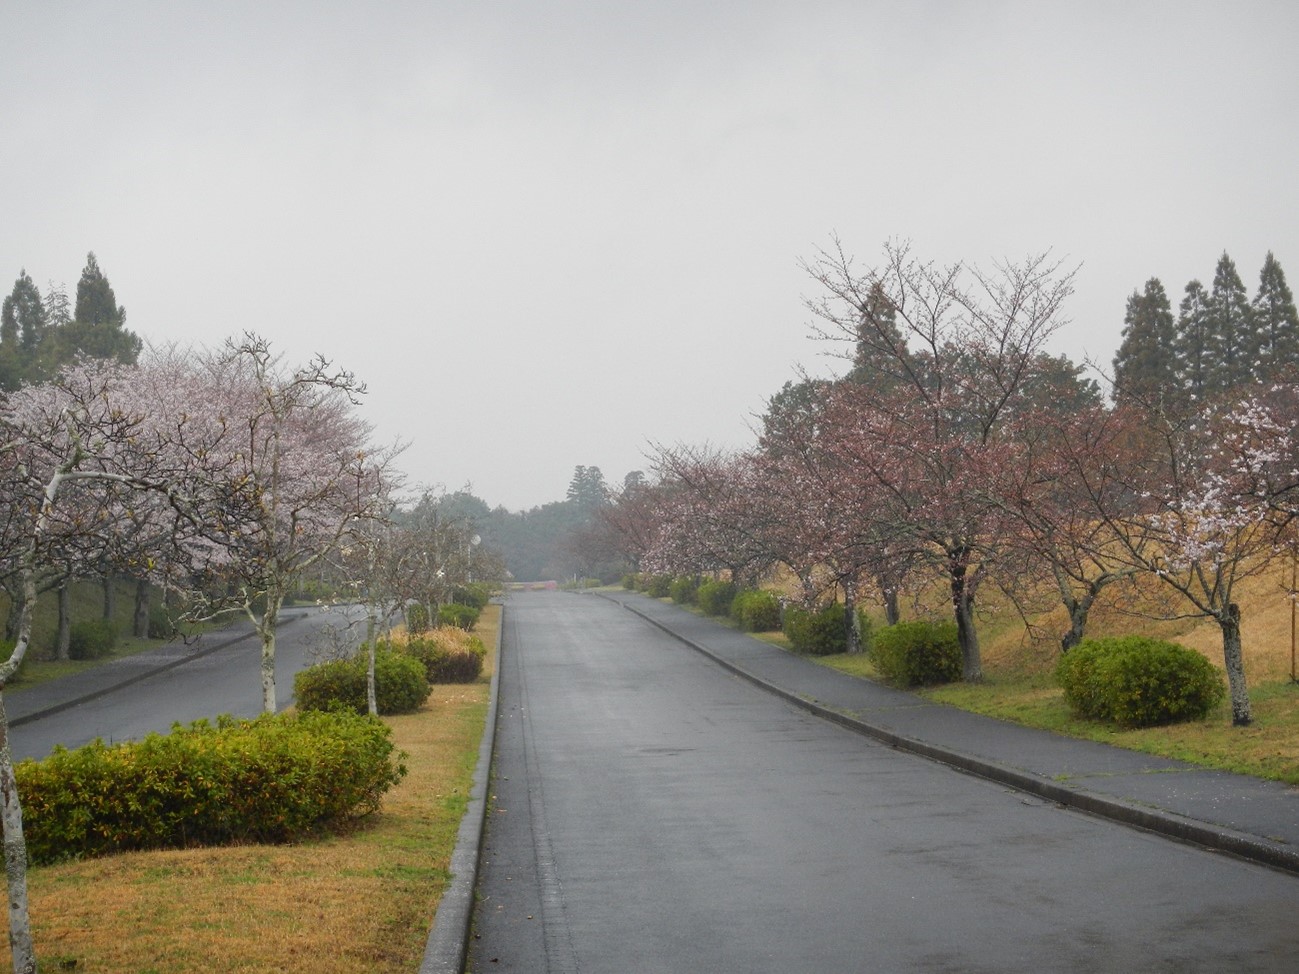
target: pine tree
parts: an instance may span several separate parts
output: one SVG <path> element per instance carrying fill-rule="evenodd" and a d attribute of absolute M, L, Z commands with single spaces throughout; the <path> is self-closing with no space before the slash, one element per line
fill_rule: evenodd
<path fill-rule="evenodd" d="M 0 388 L 15 389 L 26 379 L 37 377 L 39 355 L 47 334 L 47 325 L 45 309 L 39 290 L 24 269 L 15 283 L 11 294 L 6 297 L 0 310 Z"/>
<path fill-rule="evenodd" d="M 0 340 L 15 334 L 21 347 L 29 352 L 34 352 L 44 337 L 46 325 L 45 311 L 39 290 L 24 269 L 16 281 L 10 296 L 5 299 L 3 306 L 3 322 L 0 326 Z"/>
<path fill-rule="evenodd" d="M 47 326 L 53 329 L 62 328 L 71 322 L 73 318 L 71 303 L 64 284 L 58 284 L 48 281 L 44 300 Z"/>
<path fill-rule="evenodd" d="M 851 381 L 869 386 L 874 390 L 881 393 L 893 390 L 906 380 L 905 370 L 912 363 L 906 340 L 897 324 L 897 310 L 880 281 L 874 281 L 871 286 L 865 302 L 861 307 L 852 369 L 847 377 Z"/>
<path fill-rule="evenodd" d="M 1207 383 L 1209 394 L 1227 394 L 1252 381 L 1255 375 L 1255 356 L 1258 343 L 1252 327 L 1252 313 L 1246 289 L 1231 258 L 1224 252 L 1218 263 L 1208 303 L 1208 349 L 1212 366 Z"/>
<path fill-rule="evenodd" d="M 78 284 L 73 320 L 60 329 L 59 361 L 66 361 L 81 353 L 95 358 L 112 359 L 129 364 L 135 362 L 142 347 L 142 340 L 124 327 L 125 309 L 117 305 L 114 292 L 107 278 L 100 269 L 95 254 L 90 252 Z"/>
<path fill-rule="evenodd" d="M 1287 284 L 1283 270 L 1270 250 L 1261 269 L 1259 288 L 1252 306 L 1258 348 L 1255 356 L 1258 363 L 1258 377 L 1263 380 L 1271 380 L 1294 373 L 1299 367 L 1299 317 L 1292 293 Z"/>
<path fill-rule="evenodd" d="M 125 319 L 125 310 L 117 305 L 113 289 L 99 267 L 95 254 L 90 252 L 77 287 L 74 320 L 90 325 L 122 325 Z"/>
<path fill-rule="evenodd" d="M 1153 406 L 1165 404 L 1180 388 L 1177 355 L 1178 332 L 1166 291 L 1158 278 L 1150 278 L 1142 293 L 1134 291 L 1128 300 L 1122 342 L 1113 363 L 1116 398 L 1131 398 Z"/>
<path fill-rule="evenodd" d="M 1211 360 L 1209 333 L 1209 296 L 1199 280 L 1193 280 L 1186 285 L 1184 297 L 1179 307 L 1176 347 L 1177 359 L 1177 373 L 1180 377 L 1182 386 L 1193 400 L 1201 400 L 1207 394 L 1210 382 Z"/>
<path fill-rule="evenodd" d="M 578 465 L 575 470 L 567 492 L 566 500 L 575 507 L 584 512 L 593 510 L 602 506 L 608 502 L 608 489 L 599 466 Z"/>

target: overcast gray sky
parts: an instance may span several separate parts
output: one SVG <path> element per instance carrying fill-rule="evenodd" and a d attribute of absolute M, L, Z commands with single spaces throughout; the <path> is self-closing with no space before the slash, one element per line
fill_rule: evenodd
<path fill-rule="evenodd" d="M 1176 304 L 1188 279 L 1210 280 L 1221 252 L 1230 252 L 1252 294 L 1268 249 L 1299 288 L 1299 3 L 1278 2 L 840 2 L 809 0 L 249 2 L 41 2 L 1 0 L 4 46 L 0 68 L 0 294 L 25 267 L 38 285 L 75 284 L 91 249 L 127 310 L 127 326 L 150 341 L 215 344 L 249 329 L 267 337 L 292 365 L 318 352 L 357 372 L 371 387 L 364 410 L 383 440 L 409 440 L 402 466 L 414 483 L 471 488 L 490 504 L 519 509 L 562 498 L 575 465 L 598 465 L 611 483 L 642 467 L 649 442 L 747 446 L 754 415 L 800 364 L 815 374 L 839 368 L 811 339 L 802 298 L 814 289 L 797 264 L 837 234 L 865 263 L 875 261 L 887 239 L 909 239 L 917 257 L 983 264 L 1050 251 L 1082 268 L 1055 351 L 1109 362 L 1117 348 L 1127 295 L 1158 275 Z"/>

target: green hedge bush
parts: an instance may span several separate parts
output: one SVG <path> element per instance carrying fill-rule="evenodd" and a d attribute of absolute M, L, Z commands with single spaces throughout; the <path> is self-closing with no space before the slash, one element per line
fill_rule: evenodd
<path fill-rule="evenodd" d="M 150 607 L 147 628 L 147 636 L 151 639 L 169 639 L 176 635 L 177 629 L 175 622 L 165 606 L 156 605 Z"/>
<path fill-rule="evenodd" d="M 955 622 L 940 622 L 918 620 L 898 623 L 881 629 L 873 634 L 871 656 L 884 679 L 901 686 L 917 686 L 951 682 L 961 678 L 963 661 Z"/>
<path fill-rule="evenodd" d="M 341 708 L 360 714 L 368 712 L 367 691 L 368 653 L 360 652 L 353 657 L 316 664 L 301 671 L 294 678 L 295 697 L 298 708 L 305 711 L 327 711 Z M 375 655 L 375 682 L 376 702 L 380 714 L 413 713 L 426 701 L 431 690 L 424 665 L 412 656 L 380 647 Z"/>
<path fill-rule="evenodd" d="M 745 590 L 736 594 L 731 603 L 729 614 L 741 629 L 747 632 L 765 632 L 781 630 L 781 609 L 779 599 L 771 591 Z"/>
<path fill-rule="evenodd" d="M 427 681 L 431 684 L 475 682 L 481 674 L 487 650 L 479 638 L 458 629 L 438 629 L 430 632 L 423 638 L 410 640 L 397 650 L 418 660 L 424 668 Z"/>
<path fill-rule="evenodd" d="M 859 648 L 862 653 L 868 655 L 873 655 L 875 633 L 876 631 L 875 625 L 871 617 L 864 608 L 858 608 L 857 613 L 859 644 Z"/>
<path fill-rule="evenodd" d="M 655 598 L 664 598 L 670 596 L 671 576 L 655 574 L 648 577 L 645 581 L 645 591 L 648 596 Z"/>
<path fill-rule="evenodd" d="M 1221 701 L 1226 693 L 1220 674 L 1203 655 L 1179 644 L 1140 636 L 1086 640 L 1064 654 L 1057 666 L 1056 675 L 1068 703 L 1080 715 L 1133 728 L 1205 718 Z"/>
<path fill-rule="evenodd" d="M 733 582 L 711 579 L 704 581 L 699 585 L 696 596 L 697 604 L 704 614 L 710 616 L 725 616 L 729 615 L 731 604 L 737 592 L 737 587 Z"/>
<path fill-rule="evenodd" d="M 407 630 L 412 633 L 421 633 L 427 631 L 430 627 L 429 609 L 421 603 L 412 603 L 406 607 L 405 616 Z"/>
<path fill-rule="evenodd" d="M 378 809 L 383 794 L 407 773 L 387 727 L 377 719 L 337 712 L 264 715 L 251 721 L 220 717 L 215 725 L 202 721 L 136 742 L 108 745 L 99 740 L 73 751 L 57 748 L 45 761 L 22 761 L 16 768 L 29 861 L 38 864 L 125 851 L 250 842 L 287 842 L 341 827 Z"/>
<path fill-rule="evenodd" d="M 681 576 L 672 579 L 669 588 L 669 595 L 674 602 L 685 605 L 692 605 L 696 602 L 699 579 L 694 576 Z"/>
<path fill-rule="evenodd" d="M 450 601 L 453 603 L 471 606 L 480 610 L 486 607 L 490 600 L 491 594 L 491 587 L 482 583 L 468 583 L 468 584 L 456 587 L 452 592 Z"/>
<path fill-rule="evenodd" d="M 70 628 L 69 657 L 76 660 L 98 659 L 110 655 L 117 644 L 119 637 L 119 630 L 111 620 L 101 619 L 74 622 Z"/>
<path fill-rule="evenodd" d="M 478 621 L 481 610 L 475 606 L 458 603 L 450 603 L 439 608 L 438 615 L 438 625 L 443 626 L 452 626 L 467 631 L 472 630 Z"/>
<path fill-rule="evenodd" d="M 832 603 L 814 612 L 798 606 L 788 606 L 785 611 L 783 631 L 796 652 L 811 655 L 828 655 L 846 652 L 847 645 L 847 621 L 844 607 L 837 603 Z"/>

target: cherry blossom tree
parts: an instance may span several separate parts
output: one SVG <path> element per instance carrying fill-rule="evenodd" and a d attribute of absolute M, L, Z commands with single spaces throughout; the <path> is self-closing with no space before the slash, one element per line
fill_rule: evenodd
<path fill-rule="evenodd" d="M 827 382 L 805 387 L 799 408 L 782 410 L 777 422 L 770 412 L 754 461 L 758 469 L 759 502 L 775 515 L 770 520 L 769 538 L 780 560 L 801 580 L 805 604 L 817 603 L 828 585 L 843 589 L 849 652 L 858 652 L 861 644 L 857 606 L 861 586 L 868 578 L 878 586 L 890 622 L 898 621 L 897 592 L 912 563 L 909 551 L 896 541 L 903 535 L 890 520 L 887 499 L 870 473 L 871 468 L 845 456 L 841 440 L 842 431 L 833 420 L 837 387 Z"/>
<path fill-rule="evenodd" d="M 423 605 L 429 625 L 436 625 L 440 607 L 452 601 L 455 591 L 472 583 L 476 577 L 492 583 L 499 579 L 499 570 L 493 554 L 480 551 L 481 539 L 471 522 L 462 517 L 447 514 L 439 496 L 427 490 L 417 504 L 400 519 L 400 529 L 394 537 L 394 550 L 398 565 L 393 577 L 404 600 Z"/>
<path fill-rule="evenodd" d="M 748 455 L 721 451 L 708 447 L 657 447 L 653 462 L 661 484 L 655 493 L 657 530 L 642 562 L 649 571 L 680 575 L 725 572 L 738 584 L 752 584 L 778 560 L 771 545 L 770 528 L 776 514 L 756 503 L 758 473 Z"/>
<path fill-rule="evenodd" d="M 599 509 L 596 516 L 605 526 L 609 545 L 616 554 L 626 562 L 632 572 L 641 572 L 642 562 L 654 539 L 658 524 L 656 517 L 657 496 L 662 488 L 656 483 L 647 483 L 643 477 L 628 480 L 621 488 L 611 492 L 610 503 Z"/>
<path fill-rule="evenodd" d="M 103 363 L 84 363 L 67 370 L 49 384 L 24 388 L 8 397 L 0 410 L 0 509 L 0 557 L 22 594 L 15 648 L 0 666 L 0 796 L 8 890 L 10 941 L 15 971 L 36 971 L 26 892 L 26 850 L 2 693 L 29 653 L 40 579 L 50 563 L 75 567 L 113 563 L 126 565 L 145 556 L 137 538 L 123 544 L 117 526 L 135 519 L 142 508 L 151 507 L 155 523 L 171 520 L 175 539 L 191 535 L 201 521 L 181 485 L 183 471 L 170 451 L 158 449 L 159 440 L 146 415 L 129 409 L 132 370 Z"/>
<path fill-rule="evenodd" d="M 207 435 L 198 438 L 205 446 L 187 452 L 213 503 L 215 517 L 202 544 L 190 548 L 191 564 L 225 590 L 207 589 L 189 606 L 190 617 L 207 617 L 236 608 L 247 615 L 261 639 L 261 681 L 264 712 L 276 710 L 275 665 L 276 624 L 284 601 L 310 569 L 336 554 L 360 523 L 385 516 L 388 489 L 399 447 L 379 448 L 370 443 L 371 428 L 354 411 L 366 389 L 353 374 L 318 357 L 299 369 L 286 370 L 265 339 L 246 333 L 241 340 L 230 340 L 219 353 L 202 357 L 190 381 L 196 403 L 206 401 L 222 426 L 222 436 L 211 446 Z M 180 443 L 192 443 L 187 430 L 178 430 Z"/>
<path fill-rule="evenodd" d="M 1094 509 L 1132 567 L 1153 573 L 1182 598 L 1186 615 L 1213 619 L 1220 629 L 1234 725 L 1247 726 L 1252 719 L 1242 648 L 1240 608 L 1234 597 L 1240 581 L 1265 571 L 1283 541 L 1294 491 L 1296 450 L 1293 435 L 1293 413 L 1281 407 L 1285 397 L 1251 397 L 1234 404 L 1207 406 L 1181 419 L 1143 412 L 1125 421 L 1127 436 L 1113 440 L 1105 461 L 1077 469 L 1095 503 Z"/>
<path fill-rule="evenodd" d="M 1065 652 L 1083 640 L 1090 611 L 1106 587 L 1144 571 L 1139 562 L 1134 563 L 1112 531 L 1110 522 L 1096 515 L 1098 507 L 1116 513 L 1133 500 L 1123 477 L 1096 475 L 1125 454 L 1124 445 L 1132 436 L 1130 407 L 1116 412 L 1098 403 L 1072 412 L 1041 408 L 1016 419 L 1013 458 L 993 471 L 993 495 L 1008 513 L 1009 545 L 1024 552 L 1027 566 L 1007 588 L 1018 599 L 1024 579 L 1041 573 L 1055 589 L 1068 615 L 1069 625 L 1059 640 Z M 1144 552 L 1149 540 L 1134 536 L 1129 539 Z"/>
<path fill-rule="evenodd" d="M 989 477 L 1008 457 L 1007 421 L 1029 401 L 1047 339 L 1062 325 L 1061 306 L 1072 290 L 1072 274 L 1042 254 L 1018 264 L 1001 263 L 992 273 L 959 265 L 939 266 L 913 259 L 906 244 L 887 244 L 882 265 L 860 272 L 837 240 L 805 267 L 822 292 L 806 302 L 818 321 L 813 333 L 823 339 L 848 343 L 855 364 L 869 359 L 876 382 L 837 384 L 825 424 L 836 431 L 840 461 L 874 482 L 872 489 L 887 500 L 887 525 L 907 532 L 910 549 L 926 555 L 948 580 L 963 657 L 963 678 L 977 681 L 983 672 L 973 609 L 977 590 L 998 550 L 1004 513 L 988 494 Z"/>

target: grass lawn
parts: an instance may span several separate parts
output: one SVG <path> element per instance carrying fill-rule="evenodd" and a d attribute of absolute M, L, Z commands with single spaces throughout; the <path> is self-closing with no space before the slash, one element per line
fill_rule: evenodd
<path fill-rule="evenodd" d="M 348 835 L 294 845 L 229 847 L 127 854 L 33 869 L 28 877 L 35 941 L 42 970 L 124 974 L 275 971 L 308 974 L 417 971 L 438 901 L 448 879 L 448 865 L 469 793 L 485 719 L 500 606 L 488 606 L 477 630 L 490 652 L 483 674 L 475 684 L 435 686 L 427 704 L 416 714 L 387 718 L 398 747 L 407 752 L 408 776 L 386 796 L 381 811 Z M 8 947 L 0 957 L 8 965 Z"/>
<path fill-rule="evenodd" d="M 1048 673 L 1008 667 L 985 667 L 985 679 L 979 684 L 958 683 L 915 691 L 924 698 L 1017 723 L 1219 769 L 1243 773 L 1299 785 L 1299 685 L 1273 680 L 1250 688 L 1254 723 L 1245 729 L 1231 726 L 1228 700 L 1206 720 L 1142 729 L 1122 729 L 1110 724 L 1077 718 L 1064 701 L 1062 692 Z M 878 679 L 878 673 L 864 656 L 825 656 L 816 661 L 863 678 Z"/>

